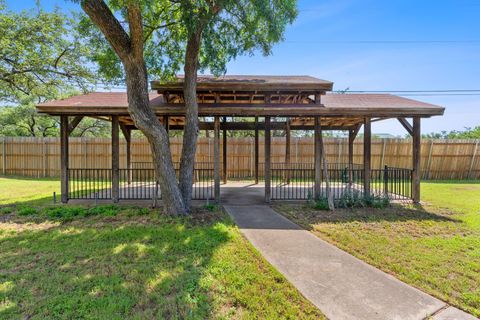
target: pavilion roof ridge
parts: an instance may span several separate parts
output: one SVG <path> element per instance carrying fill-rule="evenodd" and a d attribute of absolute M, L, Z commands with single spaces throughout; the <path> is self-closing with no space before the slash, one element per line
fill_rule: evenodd
<path fill-rule="evenodd" d="M 321 79 L 308 75 L 223 75 L 217 77 L 213 75 L 198 75 L 197 80 L 197 90 L 216 91 L 299 91 L 322 92 L 331 91 L 333 88 L 333 82 Z M 177 75 L 176 80 L 163 82 L 158 80 L 151 81 L 151 88 L 159 92 L 174 91 L 178 91 L 183 89 L 183 75 Z"/>

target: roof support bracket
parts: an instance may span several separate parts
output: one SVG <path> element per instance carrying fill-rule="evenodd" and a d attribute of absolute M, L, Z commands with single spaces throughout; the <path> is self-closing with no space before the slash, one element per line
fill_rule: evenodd
<path fill-rule="evenodd" d="M 85 116 L 75 116 L 71 122 L 69 122 L 68 127 L 68 134 L 69 136 L 78 125 L 84 117 Z"/>
<path fill-rule="evenodd" d="M 352 131 L 351 136 L 352 141 L 355 140 L 355 139 L 359 132 L 362 126 L 361 122 L 360 124 L 356 125 Z"/>
<path fill-rule="evenodd" d="M 398 120 L 410 135 L 411 136 L 413 136 L 413 126 L 408 122 L 406 118 L 397 118 Z"/>

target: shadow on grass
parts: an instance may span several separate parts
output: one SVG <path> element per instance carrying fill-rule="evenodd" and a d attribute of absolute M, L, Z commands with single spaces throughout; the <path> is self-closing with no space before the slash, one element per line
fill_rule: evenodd
<path fill-rule="evenodd" d="M 327 223 L 332 223 L 337 224 L 356 222 L 368 223 L 383 222 L 398 222 L 421 221 L 444 222 L 462 223 L 464 222 L 445 215 L 430 212 L 421 205 L 411 206 L 396 204 L 386 208 L 365 208 L 343 209 L 337 209 L 333 211 L 323 210 L 316 210 L 307 205 L 296 205 L 281 204 L 274 206 L 274 209 L 281 213 L 307 230 L 312 230 L 314 224 Z"/>
<path fill-rule="evenodd" d="M 121 319 L 130 317 L 175 319 L 194 318 L 209 318 L 212 312 L 208 281 L 204 276 L 204 271 L 208 266 L 215 251 L 229 240 L 228 228 L 231 222 L 222 214 L 218 213 L 216 217 L 204 221 L 160 216 L 121 217 L 97 217 L 77 220 L 59 225 L 13 233 L 0 229 L 0 302 L 0 318 L 117 318 Z"/>

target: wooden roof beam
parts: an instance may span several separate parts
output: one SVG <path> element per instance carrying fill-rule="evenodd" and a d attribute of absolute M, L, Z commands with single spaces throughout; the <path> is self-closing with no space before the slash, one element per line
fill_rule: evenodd
<path fill-rule="evenodd" d="M 67 131 L 69 136 L 78 125 L 82 120 L 85 117 L 83 116 L 75 116 L 72 120 L 68 125 Z"/>
<path fill-rule="evenodd" d="M 413 126 L 408 122 L 406 118 L 397 118 L 398 120 L 410 135 L 411 136 L 413 136 Z"/>
<path fill-rule="evenodd" d="M 361 123 L 357 125 L 353 128 L 352 133 L 352 138 L 351 136 L 352 141 L 355 140 L 355 139 L 359 132 L 362 126 L 362 123 Z"/>

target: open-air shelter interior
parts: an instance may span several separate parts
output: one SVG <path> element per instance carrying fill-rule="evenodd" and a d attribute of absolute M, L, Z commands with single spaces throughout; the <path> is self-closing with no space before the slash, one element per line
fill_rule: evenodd
<path fill-rule="evenodd" d="M 227 130 L 250 130 L 255 132 L 255 183 L 259 182 L 259 130 L 264 132 L 264 160 L 265 202 L 272 200 L 319 198 L 324 194 L 325 182 L 332 183 L 337 189 L 358 188 L 363 194 L 382 193 L 388 196 L 398 196 L 411 199 L 415 202 L 420 201 L 420 161 L 421 119 L 444 114 L 443 107 L 388 94 L 331 94 L 334 83 L 308 76 L 225 76 L 218 78 L 207 76 L 199 76 L 197 84 L 197 97 L 199 106 L 200 130 L 214 130 L 213 165 L 198 167 L 197 195 L 191 195 L 200 199 L 207 197 L 220 202 L 220 189 L 222 172 L 226 172 Z M 38 112 L 61 117 L 61 168 L 62 202 L 76 198 L 74 182 L 95 180 L 95 187 L 88 189 L 88 198 L 99 198 L 99 191 L 110 190 L 101 194 L 115 202 L 124 199 L 135 198 L 135 191 L 130 190 L 132 182 L 142 175 L 141 169 L 132 167 L 130 145 L 132 131 L 137 129 L 128 111 L 127 93 L 118 92 L 95 92 L 37 105 Z M 84 116 L 112 122 L 112 163 L 111 168 L 99 169 L 104 171 L 93 172 L 69 167 L 68 154 L 68 137 Z M 412 137 L 413 149 L 411 168 L 391 168 L 371 169 L 371 123 L 393 118 L 398 120 Z M 156 81 L 151 82 L 150 106 L 167 130 L 183 130 L 185 110 L 183 95 L 183 80 L 180 76 L 176 81 L 167 84 Z M 348 132 L 349 150 L 349 162 L 344 168 L 329 164 L 325 167 L 322 162 L 322 131 L 339 130 Z M 312 130 L 314 134 L 314 160 L 309 168 L 300 167 L 290 161 L 290 137 L 293 130 Z M 271 164 L 271 130 L 284 130 L 286 140 L 285 163 L 280 166 Z M 363 126 L 363 162 L 361 166 L 353 163 L 353 142 Z M 121 129 L 126 140 L 127 168 L 119 168 L 119 133 Z M 156 197 L 162 192 L 156 190 L 138 195 L 142 199 Z M 223 157 L 220 156 L 221 133 L 223 133 Z M 152 180 L 151 172 L 148 177 L 143 180 Z M 204 182 L 211 179 L 211 185 Z M 277 192 L 281 185 L 283 191 Z"/>

